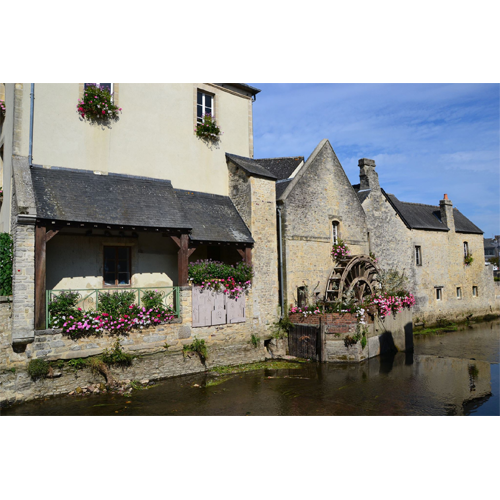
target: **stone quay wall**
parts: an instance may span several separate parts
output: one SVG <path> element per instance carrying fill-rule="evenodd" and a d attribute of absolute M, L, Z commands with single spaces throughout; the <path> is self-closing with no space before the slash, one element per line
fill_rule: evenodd
<path fill-rule="evenodd" d="M 306 317 L 298 313 L 290 314 L 290 320 L 296 324 L 321 325 L 323 341 L 323 354 L 322 359 L 327 362 L 352 362 L 357 363 L 369 358 L 388 352 L 413 350 L 413 339 L 412 312 L 408 309 L 404 309 L 395 315 L 391 314 L 385 318 L 377 317 L 373 320 L 367 319 L 367 345 L 363 348 L 360 342 L 347 347 L 344 342 L 347 336 L 351 337 L 356 334 L 357 326 L 356 316 L 352 314 L 338 314 L 310 315 Z"/>
<path fill-rule="evenodd" d="M 246 322 L 206 327 L 192 327 L 192 310 L 191 287 L 181 287 L 180 306 L 180 317 L 170 323 L 142 329 L 133 329 L 129 332 L 118 335 L 106 334 L 84 336 L 73 338 L 59 330 L 40 330 L 34 332 L 34 340 L 22 349 L 13 346 L 11 326 L 12 306 L 4 297 L 0 302 L 0 404 L 8 404 L 44 396 L 71 392 L 79 385 L 104 381 L 102 377 L 93 375 L 88 371 L 78 371 L 77 376 L 66 366 L 57 377 L 33 382 L 29 377 L 26 370 L 31 359 L 42 359 L 48 362 L 95 356 L 108 349 L 119 339 L 123 351 L 137 356 L 130 368 L 115 370 L 117 379 L 155 379 L 198 372 L 214 366 L 258 362 L 272 356 L 261 342 L 270 337 L 268 326 L 253 314 L 252 289 L 247 297 Z M 208 359 L 204 366 L 197 355 L 189 353 L 186 359 L 182 348 L 193 342 L 194 338 L 205 340 L 208 351 Z M 270 348 L 274 356 L 286 355 L 285 343 L 272 340 Z M 251 344 L 252 333 L 262 339 L 256 349 Z"/>

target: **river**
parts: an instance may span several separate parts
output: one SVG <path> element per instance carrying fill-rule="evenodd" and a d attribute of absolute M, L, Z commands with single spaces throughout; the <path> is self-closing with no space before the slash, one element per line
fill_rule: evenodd
<path fill-rule="evenodd" d="M 133 415 L 137 416 L 158 415 L 415 415 L 500 415 L 500 379 L 499 374 L 500 320 L 477 324 L 455 332 L 416 336 L 414 353 L 400 353 L 373 358 L 359 365 L 320 364 L 308 362 L 295 369 L 263 369 L 231 375 L 198 374 L 164 380 L 147 389 L 134 391 L 131 396 L 104 394 L 85 397 L 58 397 L 30 402 L 2 410 L 2 415 Z"/>

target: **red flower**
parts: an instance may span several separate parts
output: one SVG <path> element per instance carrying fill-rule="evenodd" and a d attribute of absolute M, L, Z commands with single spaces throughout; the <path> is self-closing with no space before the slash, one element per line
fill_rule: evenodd
<path fill-rule="evenodd" d="M 102 114 L 105 114 L 105 110 L 102 110 Z"/>

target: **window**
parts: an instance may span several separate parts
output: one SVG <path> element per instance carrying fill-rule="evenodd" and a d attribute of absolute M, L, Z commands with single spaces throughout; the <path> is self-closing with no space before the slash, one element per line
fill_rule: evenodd
<path fill-rule="evenodd" d="M 457 295 L 457 299 L 461 299 L 462 297 L 461 287 L 457 287 L 456 290 Z"/>
<path fill-rule="evenodd" d="M 131 268 L 130 247 L 122 246 L 106 246 L 104 249 L 104 256 L 103 277 L 105 286 L 119 286 L 130 285 Z"/>
<path fill-rule="evenodd" d="M 440 288 L 436 288 L 436 300 L 440 301 L 441 299 L 442 301 L 442 289 Z"/>
<path fill-rule="evenodd" d="M 86 90 L 88 86 L 100 86 L 107 89 L 111 95 L 113 92 L 113 84 L 111 83 L 84 83 L 84 90 Z"/>
<path fill-rule="evenodd" d="M 469 251 L 468 242 L 465 242 L 463 243 L 464 247 L 464 256 L 465 258 L 469 256 Z"/>
<path fill-rule="evenodd" d="M 422 264 L 421 246 L 415 246 L 415 261 L 417 266 L 421 266 Z"/>
<path fill-rule="evenodd" d="M 298 307 L 302 308 L 306 306 L 307 306 L 307 290 L 305 286 L 302 286 L 297 288 L 297 301 Z"/>
<path fill-rule="evenodd" d="M 472 289 L 472 293 L 473 297 L 477 297 L 478 295 L 478 288 L 477 286 L 473 286 Z"/>
<path fill-rule="evenodd" d="M 334 245 L 338 243 L 339 237 L 339 222 L 337 221 L 332 221 L 332 242 Z"/>
<path fill-rule="evenodd" d="M 204 92 L 198 91 L 197 94 L 197 122 L 203 122 L 203 115 L 208 114 L 215 118 L 215 100 L 214 96 Z"/>

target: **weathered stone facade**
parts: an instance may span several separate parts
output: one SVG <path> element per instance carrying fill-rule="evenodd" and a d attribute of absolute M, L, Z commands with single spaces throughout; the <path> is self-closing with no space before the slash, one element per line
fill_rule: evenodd
<path fill-rule="evenodd" d="M 354 191 L 333 149 L 327 140 L 323 140 L 317 147 L 283 193 L 278 199 L 278 205 L 282 207 L 282 237 L 285 303 L 289 305 L 298 301 L 297 293 L 298 287 L 307 287 L 309 302 L 324 296 L 326 283 L 334 265 L 331 256 L 332 242 L 332 222 L 338 222 L 339 236 L 349 247 L 353 255 L 368 253 L 367 227 L 364 212 Z"/>
<path fill-rule="evenodd" d="M 192 287 L 182 287 L 180 300 L 180 318 L 171 323 L 142 329 L 133 329 L 126 334 L 120 336 L 109 334 L 92 335 L 75 338 L 58 330 L 40 330 L 34 332 L 34 340 L 21 351 L 12 345 L 12 334 L 10 329 L 11 303 L 7 298 L 0 299 L 0 373 L 0 403 L 7 401 L 22 401 L 36 397 L 70 392 L 80 385 L 104 381 L 86 371 L 68 378 L 41 381 L 34 383 L 27 376 L 25 369 L 31 359 L 43 359 L 47 361 L 68 360 L 99 355 L 106 349 L 111 349 L 118 338 L 123 350 L 138 356 L 146 356 L 145 361 L 135 360 L 132 367 L 122 370 L 112 370 L 118 380 L 146 378 L 150 380 L 202 371 L 213 366 L 247 363 L 263 360 L 271 356 L 261 341 L 256 349 L 251 342 L 252 334 L 263 340 L 270 337 L 269 329 L 253 312 L 253 289 L 248 292 L 247 322 L 207 327 L 192 327 Z M 196 355 L 190 355 L 188 360 L 183 357 L 183 347 L 193 342 L 194 338 L 206 341 L 209 357 L 204 366 Z M 274 355 L 285 355 L 285 344 L 273 348 Z"/>
<path fill-rule="evenodd" d="M 482 234 L 460 232 L 456 227 L 452 202 L 446 196 L 440 203 L 440 207 L 428 207 L 439 214 L 445 230 L 422 230 L 414 228 L 403 221 L 387 195 L 380 188 L 374 162 L 366 166 L 364 159 L 360 161 L 360 189 L 358 193 L 366 215 L 370 238 L 370 250 L 374 252 L 382 269 L 396 269 L 409 277 L 409 287 L 415 296 L 414 319 L 416 323 L 435 323 L 438 319 L 463 320 L 468 316 L 480 316 L 500 313 L 500 301 L 495 298 L 493 275 L 491 266 L 485 266 Z M 474 259 L 470 265 L 464 264 L 464 245 L 465 241 Z M 416 263 L 416 246 L 420 247 L 420 263 Z M 437 289 L 441 290 L 439 298 Z"/>

